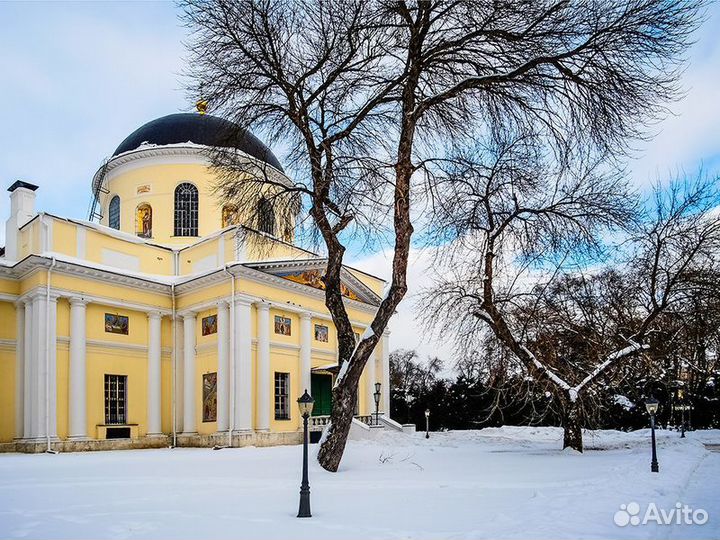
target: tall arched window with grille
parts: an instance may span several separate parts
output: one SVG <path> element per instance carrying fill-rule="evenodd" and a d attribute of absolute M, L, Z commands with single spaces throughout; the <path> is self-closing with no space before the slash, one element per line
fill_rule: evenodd
<path fill-rule="evenodd" d="M 273 236 L 275 235 L 275 216 L 272 204 L 267 198 L 261 198 L 258 204 L 258 230 Z"/>
<path fill-rule="evenodd" d="M 121 229 L 120 228 L 120 200 L 119 196 L 115 195 L 111 200 L 109 204 L 108 211 L 108 226 L 117 230 Z"/>
<path fill-rule="evenodd" d="M 175 194 L 174 225 L 174 236 L 198 236 L 198 190 L 193 184 L 187 183 L 181 183 L 176 187 Z"/>

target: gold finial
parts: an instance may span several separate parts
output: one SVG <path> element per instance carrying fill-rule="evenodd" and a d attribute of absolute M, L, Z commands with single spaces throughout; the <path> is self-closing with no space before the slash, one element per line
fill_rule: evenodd
<path fill-rule="evenodd" d="M 196 102 L 196 108 L 199 114 L 203 115 L 206 113 L 208 104 L 209 103 L 205 100 L 201 99 Z"/>

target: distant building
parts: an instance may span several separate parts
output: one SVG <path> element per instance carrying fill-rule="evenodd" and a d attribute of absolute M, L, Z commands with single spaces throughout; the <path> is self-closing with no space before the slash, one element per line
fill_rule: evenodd
<path fill-rule="evenodd" d="M 282 223 L 267 200 L 258 199 L 256 217 L 242 216 L 232 207 L 222 207 L 212 188 L 216 178 L 207 161 L 207 146 L 227 146 L 262 166 L 279 181 L 289 181 L 276 157 L 252 134 L 219 118 L 202 114 L 173 114 L 145 124 L 125 139 L 93 178 L 94 201 L 89 222 L 35 212 L 35 185 L 19 181 L 10 186 L 11 215 L 6 224 L 6 246 L 0 264 L 0 451 L 73 450 L 167 446 L 176 433 L 178 445 L 207 446 L 231 444 L 278 444 L 299 442 L 301 421 L 296 401 L 306 387 L 316 399 L 314 426 L 322 425 L 331 408 L 331 385 L 337 369 L 337 335 L 325 305 L 321 281 L 326 260 L 294 245 L 294 223 Z M 384 281 L 351 268 L 343 269 L 343 295 L 356 333 L 364 332 L 379 304 Z M 368 363 L 359 388 L 357 410 L 361 420 L 374 411 L 375 382 L 382 383 L 381 411 L 389 411 L 388 335 L 384 336 Z M 231 142 L 226 136 L 231 127 L 234 134 Z"/>

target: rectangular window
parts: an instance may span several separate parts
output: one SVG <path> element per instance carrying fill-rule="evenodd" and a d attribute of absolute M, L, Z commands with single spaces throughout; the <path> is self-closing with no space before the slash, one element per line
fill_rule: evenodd
<path fill-rule="evenodd" d="M 120 424 L 127 424 L 127 419 L 126 413 L 127 409 L 127 376 L 123 375 L 113 375 L 105 374 L 105 422 L 107 425 Z"/>
<path fill-rule="evenodd" d="M 315 340 L 322 342 L 328 342 L 328 335 L 329 331 L 327 326 L 323 325 L 315 324 Z"/>
<path fill-rule="evenodd" d="M 292 319 L 280 316 L 275 316 L 274 321 L 274 328 L 275 334 L 290 336 L 291 334 L 291 320 Z"/>
<path fill-rule="evenodd" d="M 289 378 L 289 373 L 283 373 L 275 372 L 275 420 L 290 420 L 289 401 L 289 393 L 290 389 Z"/>

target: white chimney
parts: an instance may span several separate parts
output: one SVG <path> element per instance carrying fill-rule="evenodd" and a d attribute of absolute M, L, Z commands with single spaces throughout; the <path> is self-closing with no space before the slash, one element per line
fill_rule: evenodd
<path fill-rule="evenodd" d="M 36 215 L 35 206 L 36 191 L 38 186 L 18 180 L 11 185 L 8 189 L 10 193 L 10 216 L 6 222 L 5 257 L 9 260 L 17 261 L 19 254 L 19 229 L 29 221 Z"/>

